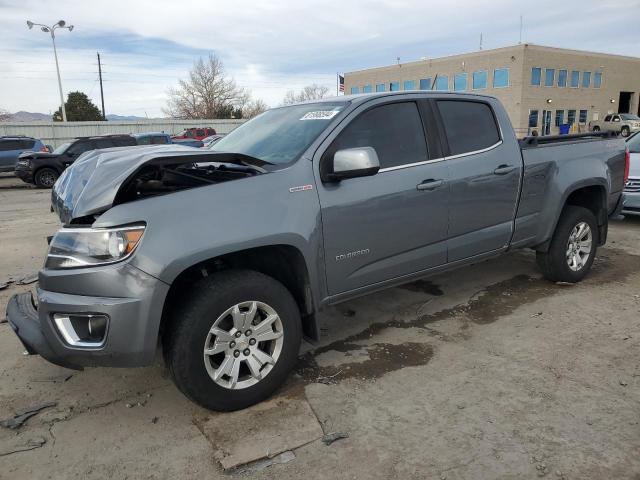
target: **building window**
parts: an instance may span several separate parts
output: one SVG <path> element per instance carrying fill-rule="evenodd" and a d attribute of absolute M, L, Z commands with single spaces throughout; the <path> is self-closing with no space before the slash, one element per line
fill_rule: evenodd
<path fill-rule="evenodd" d="M 390 85 L 390 91 L 399 91 L 400 87 L 400 86 L 399 82 L 391 82 Z"/>
<path fill-rule="evenodd" d="M 534 67 L 532 68 L 531 79 L 531 85 L 536 86 L 540 86 L 541 84 L 541 75 L 542 69 L 539 67 Z"/>
<path fill-rule="evenodd" d="M 405 80 L 403 84 L 403 89 L 406 90 L 415 90 L 415 81 L 413 80 Z"/>
<path fill-rule="evenodd" d="M 448 84 L 448 76 L 446 75 L 436 76 L 436 82 L 435 80 L 436 88 L 434 89 L 438 90 L 445 91 L 449 89 Z"/>
<path fill-rule="evenodd" d="M 529 115 L 529 128 L 536 128 L 538 125 L 538 110 L 530 110 Z"/>
<path fill-rule="evenodd" d="M 564 110 L 556 110 L 555 117 L 555 126 L 558 127 L 562 124 L 564 123 Z"/>
<path fill-rule="evenodd" d="M 463 91 L 467 90 L 468 78 L 468 74 L 466 73 L 459 73 L 461 74 L 456 74 L 454 78 L 454 90 L 457 91 Z"/>
<path fill-rule="evenodd" d="M 591 72 L 585 71 L 584 73 L 583 71 L 582 86 L 582 87 L 586 88 L 590 87 L 591 77 Z"/>
<path fill-rule="evenodd" d="M 351 86 L 350 93 L 353 94 L 358 94 L 359 92 L 359 87 L 355 86 L 353 86 L 352 88 Z"/>
<path fill-rule="evenodd" d="M 493 87 L 498 88 L 509 87 L 509 68 L 502 68 L 500 69 L 495 69 L 493 79 Z"/>
<path fill-rule="evenodd" d="M 579 86 L 580 72 L 578 71 L 572 71 L 571 74 L 571 80 L 570 84 L 571 88 L 578 88 Z"/>
<path fill-rule="evenodd" d="M 588 118 L 588 111 L 586 110 L 580 110 L 579 115 L 579 123 L 586 123 Z"/>
<path fill-rule="evenodd" d="M 488 74 L 486 70 L 483 71 L 478 71 L 473 73 L 472 81 L 473 83 L 473 89 L 487 89 L 487 82 Z"/>
<path fill-rule="evenodd" d="M 595 72 L 594 76 L 594 80 L 593 84 L 594 88 L 599 88 L 601 87 L 602 79 L 602 73 L 600 72 Z"/>
<path fill-rule="evenodd" d="M 376 84 L 376 92 L 384 92 L 385 90 L 385 84 L 381 83 L 377 83 L 379 84 Z"/>
<path fill-rule="evenodd" d="M 363 86 L 363 93 L 371 93 L 372 91 L 372 86 L 369 84 Z"/>
<path fill-rule="evenodd" d="M 568 110 L 568 119 L 567 123 L 571 125 L 575 123 L 576 115 L 576 110 Z"/>
<path fill-rule="evenodd" d="M 431 90 L 432 85 L 431 84 L 431 78 L 427 78 L 425 79 L 420 79 L 419 83 L 420 89 L 421 90 Z"/>
<path fill-rule="evenodd" d="M 567 70 L 558 70 L 558 84 L 557 82 L 558 87 L 566 87 L 567 85 Z"/>
<path fill-rule="evenodd" d="M 548 69 L 545 69 L 545 85 L 546 87 L 550 87 L 554 86 L 555 73 L 555 69 L 550 68 L 546 68 Z"/>

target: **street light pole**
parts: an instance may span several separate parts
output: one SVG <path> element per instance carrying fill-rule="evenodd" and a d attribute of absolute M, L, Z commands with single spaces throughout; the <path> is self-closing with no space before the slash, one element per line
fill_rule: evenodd
<path fill-rule="evenodd" d="M 34 25 L 40 26 L 42 31 L 46 33 L 50 33 L 52 39 L 58 82 L 63 122 L 67 122 L 66 111 L 64 101 L 64 96 L 61 82 L 61 78 L 55 40 L 55 30 L 58 28 L 65 28 L 72 32 L 74 25 L 66 26 L 65 20 L 61 20 L 51 27 L 41 24 L 34 23 L 30 21 L 27 21 L 27 25 L 29 29 L 32 29 Z"/>

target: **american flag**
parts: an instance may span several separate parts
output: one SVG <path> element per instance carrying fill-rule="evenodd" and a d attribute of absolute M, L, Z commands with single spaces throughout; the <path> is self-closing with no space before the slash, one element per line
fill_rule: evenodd
<path fill-rule="evenodd" d="M 345 89 L 344 80 L 344 76 L 340 75 L 338 75 L 339 92 L 340 92 L 344 93 Z"/>

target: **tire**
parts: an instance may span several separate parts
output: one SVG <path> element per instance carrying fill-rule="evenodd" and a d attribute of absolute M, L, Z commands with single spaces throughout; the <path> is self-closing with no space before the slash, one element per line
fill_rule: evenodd
<path fill-rule="evenodd" d="M 593 132 L 598 132 L 600 131 L 600 127 L 596 126 L 593 127 Z"/>
<path fill-rule="evenodd" d="M 220 411 L 232 411 L 242 409 L 266 399 L 284 382 L 296 363 L 301 341 L 301 323 L 299 309 L 290 292 L 280 283 L 274 279 L 258 272 L 246 270 L 229 270 L 210 275 L 193 286 L 191 295 L 173 312 L 165 343 L 168 350 L 166 357 L 171 374 L 176 385 L 191 400 L 208 409 Z M 236 331 L 237 323 L 232 308 L 238 306 L 240 315 L 236 318 L 250 318 L 252 305 L 257 311 L 252 322 L 246 323 L 240 331 Z M 270 324 L 267 330 L 257 331 L 260 323 L 272 318 L 273 311 L 279 319 Z M 256 339 L 263 335 L 275 336 L 280 328 L 281 334 L 278 338 L 265 342 Z M 276 363 L 264 362 L 264 350 Z M 218 354 L 205 353 L 205 348 L 210 352 L 221 350 Z M 214 323 L 216 327 L 217 335 L 212 334 Z M 250 337 L 246 332 L 255 327 Z M 240 365 L 234 371 L 235 361 Z"/>
<path fill-rule="evenodd" d="M 630 131 L 629 127 L 625 126 L 626 127 L 622 127 L 621 132 L 621 136 L 623 137 L 627 137 L 630 135 Z"/>
<path fill-rule="evenodd" d="M 58 172 L 54 169 L 45 167 L 40 169 L 35 172 L 34 179 L 35 185 L 39 188 L 52 188 L 59 176 Z"/>
<path fill-rule="evenodd" d="M 551 243 L 547 252 L 537 252 L 536 257 L 537 263 L 547 280 L 574 283 L 581 281 L 589 272 L 595 257 L 598 241 L 598 232 L 596 219 L 593 213 L 585 208 L 571 205 L 565 207 L 552 238 Z M 572 240 L 577 228 L 584 223 L 589 227 L 589 231 L 591 245 L 588 254 L 583 251 L 587 241 L 587 237 L 583 237 L 576 245 Z M 576 262 L 576 255 L 569 255 L 569 251 L 574 251 L 579 246 L 584 247 L 579 250 L 580 261 Z"/>

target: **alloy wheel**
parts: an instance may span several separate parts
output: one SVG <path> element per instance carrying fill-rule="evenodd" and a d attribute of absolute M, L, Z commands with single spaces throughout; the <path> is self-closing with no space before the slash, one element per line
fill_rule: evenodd
<path fill-rule="evenodd" d="M 216 319 L 209 331 L 204 346 L 204 361 L 206 370 L 213 381 L 224 388 L 233 389 L 242 389 L 254 385 L 267 376 L 277 362 L 283 347 L 283 325 L 278 313 L 270 306 L 260 301 L 245 301 L 232 306 Z"/>
<path fill-rule="evenodd" d="M 582 269 L 588 260 L 592 250 L 593 235 L 590 226 L 585 222 L 580 222 L 571 231 L 567 244 L 566 258 L 568 266 L 571 270 L 576 272 Z"/>

